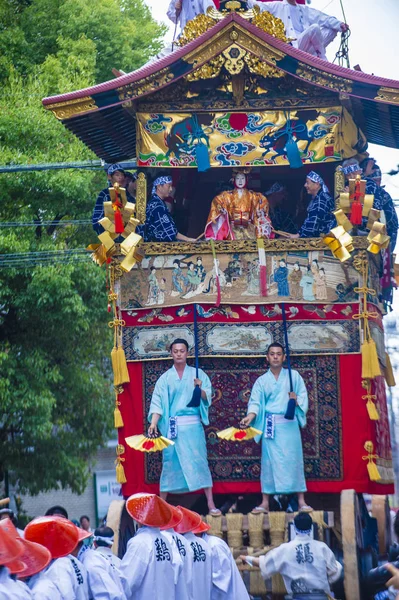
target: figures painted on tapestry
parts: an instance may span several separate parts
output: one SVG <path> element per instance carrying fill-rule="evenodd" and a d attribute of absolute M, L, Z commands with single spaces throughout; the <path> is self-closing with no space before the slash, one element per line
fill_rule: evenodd
<path fill-rule="evenodd" d="M 246 302 L 250 296 L 255 303 L 261 301 L 261 266 L 258 253 L 237 253 L 233 254 L 220 253 L 214 262 L 211 255 L 205 253 L 201 256 L 191 255 L 147 257 L 138 268 L 140 272 L 139 278 L 129 291 L 128 306 L 142 307 L 173 306 L 184 300 L 198 302 L 213 302 L 220 287 L 223 302 L 234 303 Z M 350 300 L 353 296 L 348 296 L 348 285 L 356 285 L 357 276 L 355 271 L 346 282 L 345 275 L 337 267 L 335 263 L 321 252 L 310 252 L 301 254 L 282 254 L 275 256 L 268 255 L 266 267 L 267 289 L 266 302 L 276 302 L 279 298 L 297 302 L 334 302 Z"/>

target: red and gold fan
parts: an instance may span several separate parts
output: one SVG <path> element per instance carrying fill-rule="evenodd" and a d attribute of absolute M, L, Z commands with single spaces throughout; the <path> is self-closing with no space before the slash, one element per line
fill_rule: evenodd
<path fill-rule="evenodd" d="M 143 452 L 154 452 L 161 451 L 171 445 L 174 445 L 174 442 L 162 436 L 151 438 L 147 437 L 143 434 L 126 437 L 125 440 L 128 446 L 136 450 Z"/>
<path fill-rule="evenodd" d="M 259 430 L 252 427 L 243 428 L 230 427 L 226 429 L 218 432 L 217 436 L 221 439 L 238 442 L 247 441 L 263 433 Z"/>

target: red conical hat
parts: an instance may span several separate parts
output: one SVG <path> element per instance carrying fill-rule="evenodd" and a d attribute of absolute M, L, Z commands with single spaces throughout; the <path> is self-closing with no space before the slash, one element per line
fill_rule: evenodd
<path fill-rule="evenodd" d="M 25 565 L 24 571 L 18 573 L 19 577 L 22 578 L 29 577 L 43 570 L 50 562 L 52 557 L 50 551 L 44 546 L 34 542 L 31 542 L 21 538 L 24 548 L 23 552 L 19 558 Z"/>
<path fill-rule="evenodd" d="M 211 526 L 205 522 L 203 521 L 201 521 L 201 523 L 199 527 L 192 531 L 192 533 L 197 534 L 205 533 L 209 531 L 211 528 Z"/>
<path fill-rule="evenodd" d="M 79 540 L 79 535 L 78 528 L 70 521 L 63 517 L 55 516 L 45 516 L 36 518 L 27 525 L 24 531 L 24 535 L 26 540 L 38 543 L 47 548 L 50 552 L 53 559 L 66 556 L 74 550 Z"/>
<path fill-rule="evenodd" d="M 9 518 L 0 520 L 0 565 L 3 565 L 12 561 L 22 554 L 23 547 L 19 540 L 20 540 L 18 533 L 16 529 Z"/>
<path fill-rule="evenodd" d="M 80 542 L 88 538 L 93 536 L 93 532 L 89 532 L 79 527 L 76 527 L 78 531 L 78 542 Z"/>
<path fill-rule="evenodd" d="M 168 503 L 156 495 L 154 494 L 139 493 L 130 496 L 126 502 L 126 509 L 132 518 L 141 524 L 153 527 L 163 527 L 171 521 L 172 515 L 172 510 Z"/>
<path fill-rule="evenodd" d="M 182 521 L 183 517 L 183 515 L 180 509 L 169 504 L 169 508 L 171 509 L 172 513 L 172 517 L 169 523 L 159 529 L 163 530 L 173 528 L 174 528 Z"/>
<path fill-rule="evenodd" d="M 22 561 L 18 558 L 4 565 L 4 566 L 8 568 L 11 574 L 16 575 L 16 574 L 20 574 L 25 570 L 26 566 L 25 562 Z"/>
<path fill-rule="evenodd" d="M 175 527 L 176 532 L 182 534 L 186 533 L 191 532 L 196 529 L 200 526 L 202 520 L 199 514 L 181 506 L 177 506 L 183 514 L 183 518 L 181 522 Z"/>

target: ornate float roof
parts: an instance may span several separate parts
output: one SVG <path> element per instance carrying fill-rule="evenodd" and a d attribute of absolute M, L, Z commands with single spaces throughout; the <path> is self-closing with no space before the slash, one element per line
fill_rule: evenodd
<path fill-rule="evenodd" d="M 367 74 L 338 66 L 305 53 L 278 39 L 236 13 L 230 13 L 194 39 L 167 56 L 130 73 L 92 87 L 43 99 L 43 105 L 48 109 L 101 158 L 110 163 L 136 157 L 136 114 L 139 110 L 172 112 L 213 111 L 219 109 L 235 111 L 296 109 L 302 107 L 331 104 L 332 99 L 346 107 L 352 114 L 356 123 L 364 132 L 369 142 L 399 149 L 399 82 Z"/>

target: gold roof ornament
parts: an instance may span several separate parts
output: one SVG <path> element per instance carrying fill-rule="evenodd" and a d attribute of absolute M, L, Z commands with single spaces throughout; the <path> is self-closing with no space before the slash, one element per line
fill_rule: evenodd
<path fill-rule="evenodd" d="M 388 236 L 386 232 L 386 227 L 384 223 L 378 222 L 374 222 L 371 230 L 367 238 L 370 243 L 367 250 L 373 254 L 377 254 L 383 249 L 388 248 L 390 241 L 390 236 Z"/>
<path fill-rule="evenodd" d="M 337 258 L 342 262 L 347 260 L 351 257 L 351 253 L 354 249 L 352 236 L 347 232 L 343 226 L 339 225 L 331 230 L 323 239 L 324 242 L 328 247 L 336 259 Z"/>
<path fill-rule="evenodd" d="M 252 9 L 243 9 L 242 5 L 247 3 L 231 0 L 225 3 L 225 9 L 221 11 L 214 8 L 209 7 L 206 14 L 201 13 L 187 23 L 178 39 L 176 42 L 177 46 L 183 47 L 203 34 L 216 24 L 227 16 L 232 12 L 235 12 L 248 21 L 270 35 L 284 42 L 289 41 L 285 34 L 285 29 L 282 20 L 265 11 L 261 12 L 257 5 Z"/>

